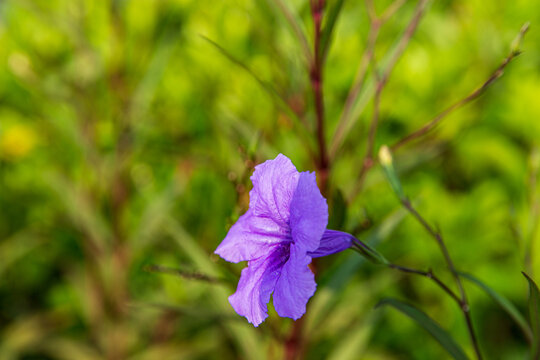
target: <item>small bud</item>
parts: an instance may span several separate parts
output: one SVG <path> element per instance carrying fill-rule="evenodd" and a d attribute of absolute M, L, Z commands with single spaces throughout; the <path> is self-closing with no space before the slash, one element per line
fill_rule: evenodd
<path fill-rule="evenodd" d="M 379 158 L 381 165 L 385 167 L 393 165 L 392 164 L 392 156 L 388 146 L 384 145 L 380 148 L 379 153 Z"/>
<path fill-rule="evenodd" d="M 529 29 L 530 25 L 530 22 L 526 22 L 521 28 L 519 33 L 513 41 L 511 45 L 511 51 L 514 53 L 519 54 L 520 52 L 520 48 L 522 40 L 524 36 Z"/>
<path fill-rule="evenodd" d="M 384 171 L 393 190 L 400 200 L 406 199 L 404 194 L 402 187 L 393 165 L 393 159 L 389 148 L 384 144 L 379 151 L 379 160 L 382 167 Z"/>

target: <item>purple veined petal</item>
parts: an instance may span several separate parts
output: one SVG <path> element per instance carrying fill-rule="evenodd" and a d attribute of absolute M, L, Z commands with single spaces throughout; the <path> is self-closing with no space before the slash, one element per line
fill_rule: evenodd
<path fill-rule="evenodd" d="M 238 220 L 230 229 L 227 235 L 214 252 L 227 261 L 236 263 L 242 261 L 248 261 L 269 255 L 273 248 L 279 243 L 291 241 L 289 233 L 288 227 L 282 227 L 271 219 L 254 215 L 253 211 L 250 209 L 243 215 Z"/>
<path fill-rule="evenodd" d="M 292 238 L 298 249 L 303 248 L 305 252 L 316 250 L 319 246 L 320 240 L 326 228 L 328 221 L 328 206 L 326 200 L 321 194 L 316 182 L 315 173 L 302 172 L 298 181 L 298 185 L 293 197 L 290 208 L 290 225 Z"/>
<path fill-rule="evenodd" d="M 250 208 L 256 215 L 270 218 L 276 222 L 279 226 L 287 226 L 289 222 L 290 208 L 290 204 L 297 186 L 299 174 L 292 162 L 285 156 L 280 154 L 273 160 L 269 160 L 261 164 L 257 165 L 251 179 L 253 184 L 253 188 L 250 192 Z"/>
<path fill-rule="evenodd" d="M 339 231 L 326 229 L 321 239 L 319 247 L 314 251 L 308 252 L 308 255 L 313 258 L 325 256 L 333 254 L 350 248 L 355 238 L 353 235 Z"/>
<path fill-rule="evenodd" d="M 295 320 L 300 318 L 306 311 L 306 306 L 309 299 L 315 293 L 316 287 L 314 276 L 308 266 L 311 261 L 310 257 L 306 255 L 303 249 L 297 249 L 296 244 L 292 244 L 290 248 L 290 257 L 281 270 L 281 274 L 275 285 L 273 297 L 273 304 L 279 316 L 291 318 Z"/>
<path fill-rule="evenodd" d="M 238 314 L 246 317 L 248 321 L 256 327 L 267 318 L 267 305 L 276 283 L 281 274 L 281 270 L 287 258 L 289 245 L 281 246 L 277 245 L 267 257 L 263 257 L 248 262 L 248 267 L 243 268 L 236 292 L 229 297 L 229 302 Z"/>

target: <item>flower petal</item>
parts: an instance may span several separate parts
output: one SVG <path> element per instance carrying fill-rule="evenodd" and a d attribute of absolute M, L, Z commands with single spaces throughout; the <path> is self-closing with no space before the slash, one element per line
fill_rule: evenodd
<path fill-rule="evenodd" d="M 246 261 L 256 259 L 264 256 L 268 256 L 274 247 L 281 242 L 290 242 L 289 233 L 288 228 L 279 225 L 271 219 L 254 215 L 253 211 L 250 209 L 243 215 L 238 220 L 230 229 L 226 237 L 214 252 L 229 262 L 235 262 Z"/>
<path fill-rule="evenodd" d="M 299 174 L 292 162 L 285 156 L 280 154 L 273 160 L 269 160 L 255 167 L 255 171 L 251 178 L 253 184 L 253 188 L 250 192 L 250 209 L 258 216 L 268 217 L 273 220 L 279 225 L 285 227 L 289 224 L 290 204 L 297 186 Z"/>
<path fill-rule="evenodd" d="M 308 266 L 311 261 L 311 257 L 307 256 L 302 248 L 298 249 L 295 244 L 292 244 L 289 260 L 285 264 L 282 269 L 281 274 L 275 285 L 273 297 L 273 302 L 276 312 L 282 317 L 288 317 L 296 320 L 302 316 L 306 310 L 306 305 L 310 297 L 315 293 L 316 285 L 313 274 Z"/>
<path fill-rule="evenodd" d="M 309 256 L 313 258 L 325 256 L 333 254 L 344 250 L 350 248 L 352 244 L 354 239 L 355 239 L 353 235 L 344 232 L 333 230 L 326 229 L 321 239 L 319 247 L 314 251 L 308 253 Z"/>
<path fill-rule="evenodd" d="M 326 200 L 321 194 L 316 182 L 315 173 L 301 172 L 298 184 L 291 203 L 290 210 L 290 223 L 292 238 L 295 244 L 301 247 L 306 251 L 315 251 L 319 246 L 320 240 L 326 228 L 328 221 L 328 208 Z"/>
<path fill-rule="evenodd" d="M 265 320 L 267 316 L 267 305 L 270 299 L 270 296 L 280 275 L 282 266 L 287 258 L 288 250 L 289 246 L 276 246 L 268 257 L 263 257 L 248 262 L 248 267 L 243 268 L 236 292 L 229 297 L 229 302 L 238 314 L 246 317 L 248 321 L 256 327 Z"/>

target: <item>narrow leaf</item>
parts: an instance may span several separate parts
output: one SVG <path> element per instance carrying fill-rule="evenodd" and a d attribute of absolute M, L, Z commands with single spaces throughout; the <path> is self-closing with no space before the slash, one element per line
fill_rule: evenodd
<path fill-rule="evenodd" d="M 278 106 L 290 117 L 296 121 L 300 122 L 297 115 L 290 107 L 285 99 L 274 89 L 272 85 L 267 82 L 263 80 L 252 70 L 248 66 L 231 54 L 224 48 L 212 40 L 202 35 L 200 36 L 215 48 L 221 54 L 233 64 L 239 67 L 252 77 L 261 87 L 272 99 L 276 100 Z"/>
<path fill-rule="evenodd" d="M 388 305 L 393 307 L 409 317 L 415 321 L 440 343 L 445 350 L 456 360 L 467 360 L 468 358 L 462 348 L 455 342 L 451 336 L 426 314 L 418 309 L 412 306 L 398 300 L 389 298 L 381 300 L 376 306 L 376 308 L 381 306 Z"/>
<path fill-rule="evenodd" d="M 181 269 L 167 267 L 151 264 L 144 267 L 143 269 L 148 272 L 153 273 L 160 273 L 164 274 L 175 275 L 188 280 L 197 280 L 206 282 L 211 283 L 217 283 L 222 281 L 222 278 L 213 277 L 200 272 L 188 271 Z"/>
<path fill-rule="evenodd" d="M 322 33 L 320 50 L 322 54 L 319 54 L 324 61 L 326 58 L 331 44 L 332 36 L 338 18 L 340 14 L 344 4 L 344 0 L 336 0 L 328 7 L 328 11 L 326 17 L 326 23 L 323 29 Z"/>
<path fill-rule="evenodd" d="M 312 63 L 312 56 L 309 44 L 305 34 L 305 31 L 302 25 L 302 21 L 296 12 L 292 12 L 289 8 L 287 4 L 288 3 L 281 0 L 266 0 L 271 6 L 276 7 L 278 11 L 288 23 L 302 48 L 307 63 Z"/>
<path fill-rule="evenodd" d="M 276 105 L 291 119 L 295 126 L 299 129 L 298 133 L 306 143 L 306 144 L 312 148 L 314 147 L 314 143 L 312 137 L 307 135 L 304 124 L 297 114 L 290 106 L 286 98 L 285 98 L 269 83 L 260 78 L 256 73 L 240 60 L 235 57 L 224 48 L 212 40 L 202 35 L 200 36 L 214 47 L 221 54 L 232 63 L 240 68 L 253 78 L 268 95 L 274 100 Z"/>
<path fill-rule="evenodd" d="M 540 359 L 540 293 L 538 287 L 532 278 L 528 276 L 524 271 L 522 273 L 528 281 L 529 285 L 529 312 L 530 322 L 535 340 L 532 345 L 532 349 L 533 359 Z"/>
<path fill-rule="evenodd" d="M 472 282 L 478 286 L 496 302 L 515 322 L 519 326 L 529 342 L 532 342 L 533 336 L 532 331 L 530 327 L 523 316 L 515 306 L 505 297 L 501 295 L 481 281 L 475 277 L 469 274 L 460 272 L 459 273 L 460 276 Z"/>

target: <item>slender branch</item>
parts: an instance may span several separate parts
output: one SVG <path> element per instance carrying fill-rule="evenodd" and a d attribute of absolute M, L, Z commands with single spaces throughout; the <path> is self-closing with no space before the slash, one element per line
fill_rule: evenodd
<path fill-rule="evenodd" d="M 367 46 L 361 59 L 354 82 L 349 92 L 335 133 L 333 139 L 330 150 L 330 158 L 334 158 L 338 150 L 338 144 L 340 144 L 345 134 L 347 126 L 351 117 L 354 106 L 362 89 L 364 86 L 369 65 L 372 61 L 372 57 L 374 56 L 374 51 L 379 32 L 380 27 L 372 25 L 369 30 Z"/>
<path fill-rule="evenodd" d="M 379 123 L 380 105 L 381 94 L 397 62 L 402 55 L 405 49 L 410 41 L 418 26 L 429 0 L 420 0 L 416 6 L 414 14 L 398 43 L 386 66 L 382 75 L 378 75 L 374 57 L 371 58 L 373 65 L 376 82 L 376 87 L 373 104 L 374 104 L 372 119 L 370 125 L 366 148 L 366 154 L 363 159 L 357 182 L 355 184 L 351 198 L 355 198 L 357 194 L 361 191 L 367 172 L 374 165 L 375 161 L 373 154 L 377 128 Z M 378 21 L 378 18 L 372 19 L 372 23 Z M 367 4 L 371 4 L 373 0 L 367 0 Z M 373 12 L 367 11 L 371 14 Z"/>
<path fill-rule="evenodd" d="M 408 0 L 395 0 L 392 4 L 388 6 L 388 7 L 383 13 L 380 17 L 380 21 L 383 23 L 387 22 L 401 7 Z"/>
<path fill-rule="evenodd" d="M 327 152 L 325 136 L 323 84 L 323 55 L 320 48 L 322 37 L 321 31 L 322 21 L 325 5 L 325 0 L 310 0 L 311 12 L 314 28 L 313 56 L 311 59 L 309 71 L 311 85 L 313 93 L 317 127 L 316 133 L 319 152 L 319 156 L 316 162 L 320 181 L 319 186 L 322 194 L 326 195 L 328 189 L 329 163 Z M 304 348 L 303 330 L 304 324 L 303 318 L 299 318 L 294 324 L 285 343 L 285 359 L 290 360 L 301 358 Z M 314 274 L 315 272 L 315 263 L 312 263 Z"/>
<path fill-rule="evenodd" d="M 413 16 L 404 32 L 399 41 L 395 51 L 391 57 L 380 80 L 381 82 L 386 83 L 397 62 L 401 57 L 403 53 L 408 45 L 418 26 L 426 8 L 430 0 L 420 0 L 417 5 L 414 12 Z"/>
<path fill-rule="evenodd" d="M 524 259 L 524 264 L 529 274 L 533 274 L 534 270 L 533 268 L 534 246 L 535 241 L 539 229 L 540 211 L 540 200 L 538 194 L 537 185 L 540 166 L 540 154 L 537 148 L 534 147 L 530 156 L 530 169 L 528 182 L 529 190 L 529 197 L 528 195 L 529 207 L 528 225 L 524 235 L 525 239 L 524 250 L 525 254 Z"/>
<path fill-rule="evenodd" d="M 311 8 L 314 25 L 314 59 L 311 65 L 310 74 L 312 89 L 314 96 L 317 125 L 317 139 L 319 146 L 319 153 L 318 168 L 322 173 L 321 175 L 324 181 L 323 191 L 326 190 L 326 181 L 328 166 L 328 159 L 326 146 L 324 122 L 324 109 L 323 86 L 322 60 L 320 52 L 321 31 L 322 17 L 325 4 L 325 0 L 311 0 Z"/>
<path fill-rule="evenodd" d="M 293 125 L 298 129 L 297 134 L 299 134 L 302 141 L 311 154 L 315 145 L 307 130 L 309 127 L 304 118 L 289 104 L 289 100 L 281 94 L 269 83 L 260 78 L 256 73 L 243 62 L 232 54 L 226 49 L 211 39 L 203 35 L 199 36 L 211 45 L 222 55 L 233 64 L 240 68 L 259 84 L 264 91 L 276 102 L 277 107 L 281 109 L 292 121 Z"/>
<path fill-rule="evenodd" d="M 435 275 L 431 269 L 425 271 L 409 268 L 394 264 L 388 264 L 389 267 L 405 273 L 409 273 L 418 275 L 426 277 L 432 280 L 444 291 L 453 299 L 457 302 L 458 305 L 461 306 L 461 299 L 439 278 Z"/>
<path fill-rule="evenodd" d="M 390 147 L 393 152 L 395 152 L 406 144 L 424 135 L 429 132 L 439 124 L 443 119 L 454 111 L 462 107 L 480 96 L 494 83 L 503 75 L 505 69 L 511 61 L 521 54 L 519 47 L 521 40 L 528 30 L 529 24 L 527 23 L 523 25 L 514 42 L 510 53 L 482 85 L 463 98 L 444 110 L 423 126 L 423 127 L 404 137 L 395 143 Z M 348 198 L 349 203 L 353 201 L 361 191 L 366 173 L 376 164 L 377 159 L 364 159 L 361 169 L 358 176 L 358 180 Z"/>
<path fill-rule="evenodd" d="M 515 46 L 510 53 L 484 83 L 465 97 L 450 106 L 434 117 L 434 118 L 419 129 L 404 137 L 393 145 L 390 147 L 394 151 L 406 144 L 426 134 L 438 125 L 446 117 L 453 112 L 479 97 L 497 80 L 503 75 L 505 69 L 509 63 L 522 53 Z M 520 41 L 528 30 L 529 26 L 526 23 L 521 29 L 516 40 Z"/>
<path fill-rule="evenodd" d="M 459 302 L 460 308 L 465 318 L 467 324 L 467 328 L 478 360 L 482 360 L 482 357 L 474 330 L 470 313 L 470 308 L 465 290 L 458 272 L 457 271 L 452 260 L 442 237 L 440 233 L 431 227 L 427 221 L 419 214 L 408 199 L 405 198 L 401 200 L 402 204 L 417 220 L 424 228 L 436 241 L 443 255 L 448 267 L 454 278 L 459 291 L 460 297 Z"/>
<path fill-rule="evenodd" d="M 213 277 L 197 272 L 191 272 L 180 269 L 173 268 L 156 265 L 152 264 L 144 267 L 145 271 L 153 273 L 160 273 L 180 276 L 180 277 L 191 280 L 198 280 L 205 281 L 211 283 L 218 283 L 224 280 L 217 278 Z"/>
<path fill-rule="evenodd" d="M 396 13 L 406 0 L 395 0 L 383 13 L 380 17 L 377 17 L 374 7 L 373 0 L 366 0 L 366 7 L 370 20 L 370 25 L 368 33 L 368 39 L 366 47 L 360 61 L 355 79 L 350 89 L 331 144 L 330 151 L 330 159 L 334 158 L 344 137 L 352 116 L 352 111 L 361 92 L 365 84 L 368 67 L 374 56 L 375 48 L 380 28 Z"/>

